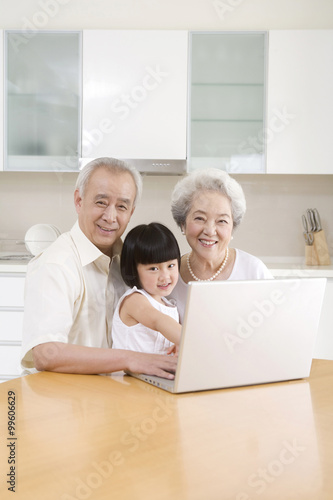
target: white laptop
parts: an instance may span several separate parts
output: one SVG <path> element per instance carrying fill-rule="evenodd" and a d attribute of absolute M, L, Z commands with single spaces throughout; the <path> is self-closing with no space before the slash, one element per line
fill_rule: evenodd
<path fill-rule="evenodd" d="M 287 279 L 239 281 L 189 282 L 188 292 L 176 373 L 174 380 L 134 373 L 129 374 L 165 390 L 175 393 L 180 393 L 243 386 L 298 379 L 308 377 L 310 373 L 313 353 L 327 278 L 299 278 Z"/>

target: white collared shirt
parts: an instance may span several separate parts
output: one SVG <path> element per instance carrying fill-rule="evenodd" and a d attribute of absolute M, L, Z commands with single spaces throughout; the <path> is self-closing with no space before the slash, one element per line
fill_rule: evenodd
<path fill-rule="evenodd" d="M 32 348 L 40 344 L 50 342 L 60 342 L 91 347 L 112 347 L 111 333 L 113 313 L 119 299 L 127 288 L 120 275 L 120 254 L 122 243 L 118 241 L 113 248 L 114 254 L 112 260 L 98 249 L 84 234 L 77 221 L 70 232 L 64 233 L 49 247 L 42 253 L 30 261 L 26 278 L 21 363 L 24 373 L 35 372 L 32 354 Z"/>

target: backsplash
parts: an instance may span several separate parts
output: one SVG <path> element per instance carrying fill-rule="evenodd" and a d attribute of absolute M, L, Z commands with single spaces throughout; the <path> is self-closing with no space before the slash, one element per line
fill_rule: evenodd
<path fill-rule="evenodd" d="M 235 175 L 236 180 L 243 186 L 247 202 L 247 211 L 244 219 L 234 235 L 233 245 L 257 256 L 278 257 L 297 257 L 304 256 L 304 244 L 301 215 L 308 208 L 317 208 L 321 216 L 322 224 L 325 231 L 331 256 L 333 252 L 333 175 Z M 23 238 L 30 226 L 39 223 L 55 224 L 62 232 L 68 231 L 77 219 L 73 201 L 73 193 L 77 173 L 40 173 L 2 172 L 0 176 L 0 238 L 18 239 Z M 156 220 L 169 226 L 177 238 L 183 254 L 189 249 L 186 241 L 173 221 L 170 210 L 170 199 L 172 190 L 179 178 L 175 176 L 146 176 L 144 180 L 143 198 L 134 213 L 128 229 L 140 223 L 146 223 Z"/>

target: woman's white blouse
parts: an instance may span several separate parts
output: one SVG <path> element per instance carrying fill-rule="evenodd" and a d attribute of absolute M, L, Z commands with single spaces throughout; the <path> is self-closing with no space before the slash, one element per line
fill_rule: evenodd
<path fill-rule="evenodd" d="M 273 276 L 263 262 L 258 258 L 248 253 L 238 249 L 235 249 L 236 253 L 234 265 L 232 272 L 228 279 L 229 280 L 240 280 L 263 279 L 273 279 Z M 179 312 L 180 322 L 182 323 L 184 317 L 187 293 L 187 284 L 182 279 L 180 275 L 176 286 L 168 298 L 175 301 Z"/>

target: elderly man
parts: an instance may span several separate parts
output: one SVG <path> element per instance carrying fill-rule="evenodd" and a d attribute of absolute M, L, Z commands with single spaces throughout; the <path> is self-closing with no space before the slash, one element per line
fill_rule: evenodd
<path fill-rule="evenodd" d="M 73 198 L 79 219 L 69 233 L 62 234 L 53 244 L 29 263 L 26 280 L 22 354 L 21 363 L 25 373 L 41 370 L 70 373 L 95 374 L 126 370 L 173 378 L 177 362 L 174 357 L 139 353 L 126 350 L 111 349 L 111 329 L 113 312 L 119 298 L 126 290 L 120 274 L 119 260 L 122 243 L 120 239 L 129 221 L 141 192 L 142 181 L 138 172 L 130 166 L 120 161 L 109 158 L 99 158 L 89 163 L 79 174 Z"/>

